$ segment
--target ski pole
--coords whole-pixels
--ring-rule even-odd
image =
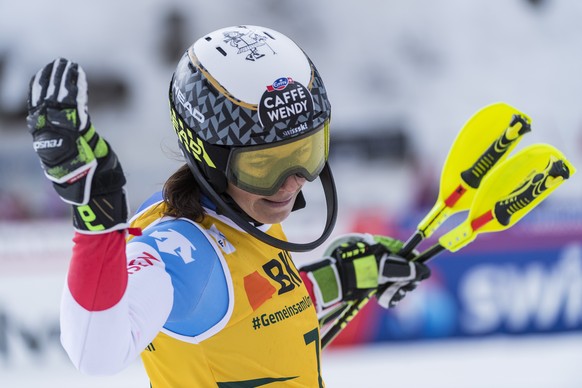
[[[479,233],[501,231],[514,225],[549,195],[554,190],[574,173],[575,169],[560,152],[551,146],[544,144],[526,148],[494,169],[488,177],[484,180],[471,205],[467,219],[461,224],[440,238],[438,243],[411,260],[424,262],[428,261],[446,249],[455,252],[473,241]],[[365,297],[352,304],[327,332],[322,338],[322,347],[327,346],[333,339],[368,302],[378,292],[374,289]],[[507,189],[518,186],[515,190]]]

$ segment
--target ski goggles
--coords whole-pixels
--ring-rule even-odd
[[[226,170],[228,180],[239,188],[255,194],[267,196],[275,194],[288,177],[295,174],[299,175],[310,181],[315,180],[324,167],[328,157],[329,135],[329,120],[326,120],[321,126],[305,135],[275,144],[269,144],[237,148],[233,149],[230,155]]]

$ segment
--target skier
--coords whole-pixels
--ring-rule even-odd
[[[123,169],[111,147],[96,131],[87,112],[87,81],[81,66],[61,57],[43,67],[31,80],[27,122],[43,169],[62,200],[73,205],[74,247],[61,306],[61,341],[76,368],[90,374],[114,374],[141,356],[152,387],[249,387],[253,386],[324,387],[320,369],[320,320],[336,307],[380,285],[389,287],[377,298],[382,307],[392,307],[431,273],[425,265],[411,263],[395,254],[402,242],[388,238],[355,233],[333,240],[322,259],[298,270],[293,262],[290,251],[309,251],[324,242],[331,234],[337,211],[335,187],[327,161],[331,110],[324,84],[312,62],[292,40],[276,31],[259,26],[235,26],[213,31],[195,42],[183,55],[171,80],[169,94],[171,118],[186,163],[167,179],[162,191],[146,200],[129,223]],[[327,223],[321,236],[310,244],[288,242],[280,223],[305,205],[301,187],[320,176],[327,203]]]

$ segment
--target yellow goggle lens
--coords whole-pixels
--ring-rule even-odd
[[[228,164],[227,175],[230,181],[238,187],[250,192],[262,195],[274,195],[288,176],[295,174],[300,175],[312,182],[319,174],[323,168],[327,159],[327,155],[329,139],[329,125],[327,120],[321,127],[305,136],[274,145],[263,145],[234,149]]]

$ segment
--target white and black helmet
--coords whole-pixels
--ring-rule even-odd
[[[310,250],[321,244],[331,234],[337,211],[335,185],[328,165],[329,127],[331,108],[323,82],[312,62],[299,46],[286,36],[271,29],[255,26],[233,26],[214,31],[197,40],[185,53],[178,64],[170,85],[170,103],[172,122],[179,140],[179,145],[196,180],[221,210],[249,233],[272,245],[285,249],[299,251]],[[326,196],[328,216],[324,232],[320,238],[310,244],[298,244],[277,240],[261,232],[238,215],[221,197],[229,182],[247,191],[261,195],[275,194],[286,178],[297,173],[311,182],[319,176]]]

